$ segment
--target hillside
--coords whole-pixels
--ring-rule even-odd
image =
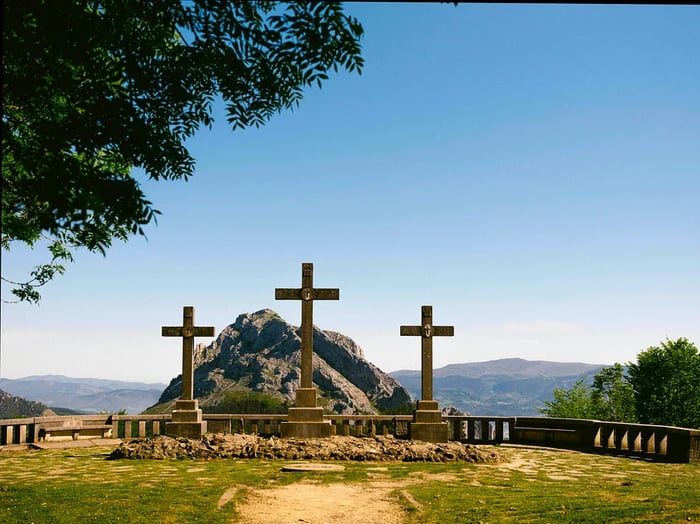
[[[283,410],[295,400],[300,380],[300,356],[301,348],[300,329],[288,323],[272,310],[266,309],[240,315],[233,324],[227,326],[209,346],[199,345],[195,352],[195,396],[204,411],[255,409],[263,403],[270,409]],[[318,404],[330,412],[368,414],[406,410],[411,401],[408,391],[395,380],[365,359],[362,349],[351,339],[337,332],[322,330],[314,326],[313,380],[319,392]],[[157,411],[168,410],[181,391],[181,377],[175,377],[161,396]]]
[[[54,415],[55,413],[45,405],[38,402],[30,401],[23,398],[12,395],[9,393],[0,389],[0,419],[5,419],[22,418]]]
[[[512,358],[483,362],[452,364],[434,370],[434,396],[442,407],[452,405],[465,412],[474,415],[508,416],[513,415],[527,416],[540,415],[536,408],[544,406],[544,401],[552,399],[553,388],[569,388],[584,375],[591,381],[593,375],[606,366],[581,363],[567,363],[543,361],[530,361],[518,358]],[[414,398],[420,398],[421,372],[414,370],[400,370],[389,373],[409,390]]]

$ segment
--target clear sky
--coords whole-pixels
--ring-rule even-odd
[[[65,274],[43,289],[41,305],[2,305],[2,378],[47,374],[165,382],[180,373],[180,342],[161,336],[161,325],[180,325],[183,305],[194,305],[197,325],[215,325],[217,334],[240,314],[270,307],[295,326],[301,321],[298,301],[274,301],[274,288],[300,286],[302,262],[314,262],[316,287],[340,287],[340,301],[316,303],[314,324],[349,335],[364,349],[366,357],[385,371],[420,368],[419,340],[399,336],[399,325],[419,323],[421,305],[433,305],[435,325],[455,325],[455,337],[435,340],[434,366],[510,357],[609,364],[634,360],[639,352],[668,338],[700,339],[700,6],[668,6],[377,4],[352,3],[345,7],[363,23],[364,74],[337,73],[320,88],[309,89],[299,108],[276,116],[261,129],[231,133],[222,117],[212,131],[202,131],[189,143],[198,171],[189,182],[143,182],[144,191],[163,214],[144,238],[116,243],[105,256],[81,252]],[[40,260],[23,250],[2,253],[3,275],[18,278]]]

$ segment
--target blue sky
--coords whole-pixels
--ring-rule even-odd
[[[242,313],[271,307],[296,326],[300,320],[299,303],[274,300],[274,287],[298,287],[302,262],[314,262],[316,287],[340,287],[341,301],[317,303],[314,320],[319,327],[348,334],[364,349],[367,358],[386,371],[420,367],[419,341],[399,336],[399,325],[419,323],[421,304],[433,305],[435,324],[455,325],[455,338],[435,340],[435,366],[510,357],[609,364],[634,360],[639,352],[668,338],[686,337],[700,344],[700,20],[698,6],[352,4],[345,7],[363,23],[364,74],[337,73],[320,88],[309,89],[299,108],[276,116],[263,128],[231,133],[222,116],[211,131],[202,131],[188,144],[197,161],[197,174],[188,182],[143,182],[144,191],[163,214],[144,238],[116,243],[106,256],[81,252],[64,275],[44,288],[40,306],[2,304],[2,377],[12,378],[48,373],[164,382],[180,373],[180,343],[160,337],[160,326],[180,323],[183,305],[195,305],[197,325],[215,325],[217,333]],[[3,271],[10,279],[39,260],[19,249],[2,254]]]

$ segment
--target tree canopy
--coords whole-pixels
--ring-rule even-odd
[[[37,288],[64,270],[60,262],[72,259],[71,250],[80,246],[103,254],[115,238],[125,240],[132,235],[143,234],[143,226],[155,220],[157,213],[131,173],[137,167],[154,180],[186,179],[194,174],[195,163],[183,142],[203,126],[212,127],[214,102],[222,98],[232,130],[261,125],[276,113],[299,104],[305,87],[320,84],[340,68],[361,73],[360,40],[364,30],[358,20],[345,14],[339,2],[276,2],[96,0],[10,0],[3,2],[2,249],[8,252],[17,241],[32,246],[42,238],[47,239],[51,261],[36,268],[25,282],[12,282],[17,299],[37,302],[40,298]]]
[[[636,422],[636,416],[633,391],[624,374],[624,370],[621,364],[617,363],[612,366],[601,370],[593,376],[592,384],[586,383],[585,377],[580,378],[570,389],[554,388],[552,401],[545,401],[545,406],[538,411],[550,417],[589,419],[624,422]]]
[[[540,412],[550,417],[563,418],[595,419],[597,414],[591,395],[590,386],[585,382],[585,378],[581,377],[571,388],[555,388],[552,393],[553,397],[553,401],[545,401],[545,406],[542,408],[538,408]]]
[[[636,362],[627,364],[627,370],[619,363],[602,370],[593,377],[592,385],[587,385],[583,377],[568,389],[556,388],[553,392],[553,401],[545,401],[545,407],[538,409],[545,415],[553,417],[578,418],[663,425],[694,428],[700,428],[700,354],[693,343],[684,338],[674,341],[668,340],[639,353]]]
[[[635,400],[632,387],[624,373],[624,368],[620,363],[616,363],[611,367],[605,368],[594,376],[591,392],[591,400],[595,408],[594,418],[606,421],[637,422],[637,418]]]
[[[680,338],[675,341],[667,340],[658,346],[652,346],[638,355],[637,362],[629,365],[629,381],[634,391],[638,415],[640,423],[668,425],[695,428],[700,428],[700,355],[696,346],[685,338]]]

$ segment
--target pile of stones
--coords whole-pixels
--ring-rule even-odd
[[[245,434],[207,434],[200,439],[174,438],[162,435],[124,442],[110,454],[109,459],[213,459],[217,458],[242,459],[256,458],[261,459],[360,461],[447,462],[494,463],[504,459],[495,449],[452,442],[436,444],[418,441],[397,439],[391,436],[361,437],[339,436],[315,439],[263,437]]]

